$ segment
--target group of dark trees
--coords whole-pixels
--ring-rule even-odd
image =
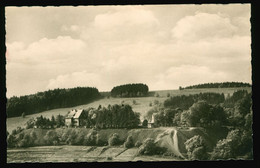
[[[7,107],[7,117],[12,117],[21,116],[24,112],[26,115],[31,114],[38,113],[43,111],[57,108],[61,108],[74,106],[83,104],[88,103],[100,97],[100,93],[99,93],[98,89],[91,87],[76,87],[78,88],[66,89],[58,89],[50,90],[43,92],[39,92],[35,94],[17,97],[15,96],[8,99],[6,109]]]
[[[205,101],[210,104],[219,104],[224,102],[225,101],[225,97],[223,93],[222,94],[216,93],[199,93],[201,94],[185,95],[175,96],[168,99],[164,101],[164,107],[171,108],[181,108],[182,110],[186,110],[190,108],[195,102],[201,101]]]
[[[92,125],[98,128],[137,128],[140,122],[140,114],[136,112],[133,111],[131,106],[127,104],[122,104],[120,105],[117,104],[113,105],[108,105],[108,107],[107,108],[103,107],[93,111],[96,116],[95,121],[91,123],[95,123],[95,125]]]
[[[251,87],[251,84],[247,83],[239,82],[223,82],[221,83],[209,83],[194,85],[185,87],[184,89],[191,89],[206,88],[227,88],[242,87]],[[180,87],[180,91],[181,90],[184,88]]]
[[[249,93],[245,90],[239,90],[234,92],[232,96],[225,98],[223,94],[213,93],[203,93],[192,95],[184,96],[186,95],[172,97],[164,101],[164,103],[154,107],[149,111],[147,113],[146,118],[150,120],[153,113],[155,117],[155,126],[197,126],[204,127],[227,126],[232,126],[236,127],[243,126],[250,123],[252,119],[252,111],[251,107],[252,103],[251,96],[251,92]]]
[[[61,115],[57,115],[56,118],[53,116],[52,115],[51,119],[44,117],[42,115],[38,117],[35,118],[37,119],[32,118],[27,121],[26,124],[26,129],[35,128],[35,127],[38,128],[58,128],[64,126],[65,126],[65,117]]]
[[[136,84],[127,84],[114,87],[113,88],[111,91],[111,96],[114,97],[138,97],[147,96],[149,89],[147,85],[146,84],[138,83]]]
[[[153,114],[155,119],[154,126],[169,126],[192,127],[202,127],[211,130],[222,128],[224,126],[231,130],[224,139],[218,141],[216,145],[210,153],[209,149],[205,145],[203,138],[199,136],[196,136],[190,139],[185,143],[188,154],[188,158],[192,160],[225,159],[236,158],[239,156],[244,156],[248,159],[252,158],[252,150],[253,146],[252,141],[252,116],[253,114],[251,106],[252,106],[251,93],[244,90],[239,90],[230,95],[224,98],[222,94],[215,94],[207,93],[206,96],[200,96],[204,94],[185,96],[178,96],[170,98],[163,103],[155,107],[149,112],[148,111],[147,116]],[[213,97],[216,97],[215,102]]]

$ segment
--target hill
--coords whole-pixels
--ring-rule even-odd
[[[247,83],[239,82],[223,82],[221,83],[207,83],[194,85],[185,87],[184,89],[191,89],[206,88],[227,88],[242,87],[251,87],[251,84]],[[180,88],[181,90],[181,87]]]
[[[153,108],[153,104],[155,100],[160,102],[162,103],[167,99],[168,99],[167,95],[169,92],[170,96],[172,96],[185,95],[203,93],[208,92],[220,93],[224,93],[225,96],[230,95],[232,95],[235,91],[244,89],[248,91],[249,92],[251,92],[251,87],[241,88],[215,88],[209,89],[211,88],[203,89],[195,89],[175,90],[171,90],[153,91],[152,90],[151,95],[158,93],[159,97],[152,96],[148,97],[143,97],[121,98],[104,98],[96,100],[87,104],[85,104],[74,106],[64,108],[60,108],[49,110],[48,110],[35,114],[26,115],[25,118],[19,117],[17,117],[7,118],[6,123],[8,132],[12,132],[11,131],[19,126],[24,127],[27,121],[31,118],[35,118],[41,115],[44,117],[51,118],[52,115],[56,116],[57,114],[63,115],[67,114],[68,111],[72,109],[78,109],[80,108],[85,109],[91,107],[98,108],[99,104],[100,105],[107,107],[108,105],[119,104],[123,103],[128,104],[132,106],[133,111],[138,112],[141,114],[141,120],[146,113],[146,112]],[[152,103],[152,106],[150,106],[150,103]]]
[[[58,108],[69,107],[78,105],[88,103],[98,98],[101,96],[98,90],[98,89],[90,87],[76,87],[78,88],[64,89],[58,89],[50,90],[43,92],[39,92],[35,94],[22,96],[18,97],[12,97],[7,100],[7,104],[6,108],[7,112],[7,117],[13,117],[20,116],[23,114],[27,114],[25,115],[37,113],[47,110]]]

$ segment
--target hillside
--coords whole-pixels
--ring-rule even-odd
[[[18,117],[7,118],[6,123],[8,132],[12,132],[11,131],[19,126],[24,127],[26,122],[31,118],[35,118],[41,115],[44,117],[51,118],[52,115],[56,116],[57,114],[66,115],[69,110],[82,108],[84,109],[90,107],[98,108],[99,104],[100,105],[107,107],[108,105],[119,104],[123,103],[128,104],[132,106],[133,111],[138,112],[141,114],[141,119],[142,119],[146,112],[150,110],[154,106],[150,106],[150,102],[152,105],[155,100],[158,100],[159,102],[163,102],[168,98],[167,96],[168,92],[171,96],[185,95],[203,93],[207,92],[222,93],[226,96],[229,94],[232,95],[235,91],[244,89],[250,92],[251,92],[251,87],[246,87],[248,88],[228,88],[196,89],[175,90],[171,90],[153,91],[150,93],[153,95],[157,93],[158,93],[159,97],[152,96],[148,97],[124,98],[111,98],[113,97],[107,98],[99,99],[90,103],[81,105],[64,108],[59,108],[51,110],[48,110],[38,113],[24,116],[26,118]],[[133,104],[133,102],[134,101],[137,103]]]
[[[239,82],[222,82],[220,83],[207,83],[194,85],[185,87],[184,89],[191,89],[206,88],[227,88],[242,87],[251,87],[251,84],[247,83]]]

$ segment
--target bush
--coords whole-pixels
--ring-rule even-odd
[[[158,97],[161,96],[157,93],[156,92],[155,97]]]
[[[44,137],[44,138],[46,145],[55,145],[59,143],[59,139],[56,131],[52,130],[49,130]]]
[[[143,145],[140,146],[138,152],[138,154],[145,155],[149,155],[164,154],[162,153],[166,152],[166,148],[162,148],[158,146],[157,145],[154,140],[155,139],[149,138],[148,138],[144,141]]]
[[[126,142],[124,144],[125,149],[126,148],[130,148],[134,147],[134,144],[132,136],[128,136]]]
[[[199,135],[197,135],[189,139],[184,143],[185,145],[185,147],[187,151],[188,158],[191,160],[206,160],[208,158],[207,154],[205,140]]]
[[[147,127],[148,125],[148,120],[146,118],[144,121],[143,119],[142,125],[143,127]]]
[[[11,134],[11,135],[8,136],[7,141],[7,147],[11,148],[15,147],[16,141],[15,140],[15,136]]]
[[[158,100],[154,100],[154,105],[158,105],[159,103],[159,101]]]
[[[221,140],[218,141],[211,155],[211,159],[213,160],[220,159],[227,159],[236,158],[239,156],[241,156],[245,155],[249,157],[252,156],[252,151],[253,147],[252,136],[251,131],[249,131],[236,129],[231,131],[230,131],[225,139]],[[252,159],[252,158],[253,157],[249,158]]]
[[[111,134],[109,139],[108,142],[109,146],[113,146],[121,144],[120,143],[119,135],[116,133],[112,134]]]
[[[84,145],[90,146],[94,146],[97,145],[97,131],[93,130],[93,131],[86,135],[84,139]]]
[[[135,144],[135,147],[139,147],[138,148],[143,144],[139,141],[138,140]]]

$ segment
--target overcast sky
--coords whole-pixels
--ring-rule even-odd
[[[96,87],[101,91],[109,91],[115,86],[128,83],[144,83],[148,85],[150,90],[157,90],[176,89],[180,86],[185,86],[202,83],[232,81],[247,82],[251,83],[251,63],[250,4],[230,4],[228,5],[170,5],[130,6],[99,6],[65,7],[6,7],[6,13],[7,77],[7,97],[25,95],[56,88],[68,88],[80,86],[87,86]]]

